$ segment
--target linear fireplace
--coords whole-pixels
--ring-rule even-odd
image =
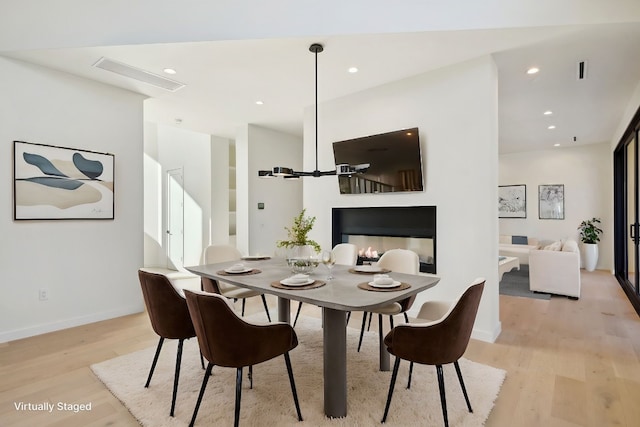
[[[332,242],[333,246],[339,243],[352,243],[359,247],[360,253],[358,264],[374,261],[387,250],[396,248],[409,249],[417,253],[420,259],[420,272],[436,273],[436,206],[413,206],[411,207],[376,207],[332,208]]]

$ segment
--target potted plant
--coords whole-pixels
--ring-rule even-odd
[[[289,239],[277,241],[277,246],[286,248],[288,249],[287,262],[293,271],[297,273],[307,273],[316,268],[319,262],[317,255],[321,249],[320,245],[313,240],[309,239],[308,234],[312,229],[316,219],[315,217],[305,217],[306,209],[304,209],[294,218],[292,227],[285,227]]]
[[[595,217],[590,220],[582,221],[578,229],[580,232],[580,239],[583,244],[584,252],[585,269],[588,271],[594,271],[598,260],[598,247],[597,243],[600,239],[599,235],[604,231],[596,225],[601,223],[600,219]]]

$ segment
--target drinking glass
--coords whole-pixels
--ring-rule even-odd
[[[321,258],[322,262],[327,268],[329,272],[327,278],[325,279],[330,280],[334,278],[331,274],[331,270],[336,262],[335,255],[332,250],[326,250],[322,252]]]

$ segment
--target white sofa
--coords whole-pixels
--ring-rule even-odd
[[[530,290],[535,291],[567,296],[577,300],[580,296],[581,285],[580,278],[580,255],[578,246],[575,240],[568,240],[564,243],[556,242],[542,249],[534,249],[529,252],[529,268]]]
[[[499,255],[507,257],[518,257],[520,265],[525,264],[529,264],[529,254],[530,250],[539,248],[539,241],[534,238],[523,236],[501,235],[499,237]],[[522,240],[526,238],[526,243]],[[513,243],[519,241],[523,243]]]

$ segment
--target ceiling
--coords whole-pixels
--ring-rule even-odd
[[[332,99],[485,55],[493,55],[498,70],[499,110],[499,140],[501,153],[517,152],[585,144],[611,142],[633,92],[640,81],[640,23],[486,30],[447,31],[319,37],[116,46],[3,52],[3,55],[56,69],[144,94],[149,97],[145,102],[145,120],[233,139],[237,127],[249,123],[300,136],[303,129],[303,109],[314,103],[314,56],[308,49],[310,44],[319,41],[326,49],[318,55],[318,95],[320,101]],[[185,83],[185,88],[170,92],[92,66],[101,56]],[[577,80],[577,64],[586,60],[586,80]],[[541,71],[533,76],[525,73],[530,66],[537,66]],[[171,77],[162,72],[168,66],[178,73]],[[346,72],[350,66],[360,70],[354,74]],[[548,109],[553,115],[542,115]]]

